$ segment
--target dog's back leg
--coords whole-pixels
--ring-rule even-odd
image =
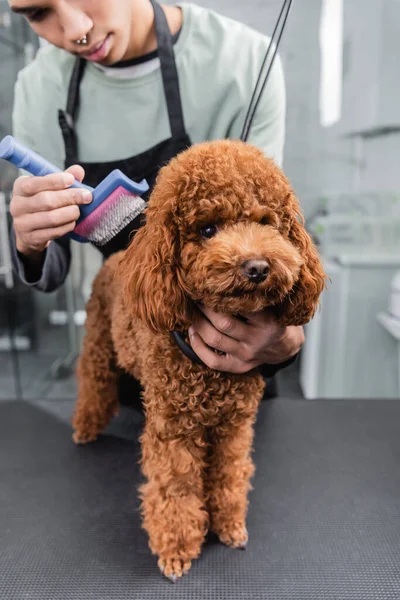
[[[95,282],[92,296],[87,305],[86,336],[84,340],[82,353],[79,358],[77,371],[78,383],[78,397],[73,418],[73,425],[74,429],[73,440],[77,443],[84,443],[94,441],[100,433],[104,430],[118,410],[118,372],[116,365],[109,318],[104,305],[105,301],[101,281]]]

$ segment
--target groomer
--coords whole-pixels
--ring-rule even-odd
[[[116,167],[134,180],[147,179],[151,190],[160,166],[192,144],[206,140],[239,137],[249,102],[269,40],[250,28],[193,4],[161,5],[148,0],[10,0],[11,10],[24,16],[36,33],[50,44],[39,51],[34,61],[20,72],[16,86],[13,116],[13,135],[55,164],[66,169],[66,173],[39,177],[19,177],[15,182],[11,207],[14,236],[13,261],[15,271],[26,284],[44,292],[54,291],[62,285],[68,273],[71,256],[69,241],[63,236],[73,229],[79,214],[79,205],[92,199],[68,187],[71,183],[68,173],[94,187]],[[241,374],[259,365],[267,378],[293,361],[303,342],[303,330],[299,327],[280,328],[268,312],[256,313],[247,323],[204,308],[202,317],[193,323],[192,348],[205,364],[214,369]],[[259,147],[281,165],[284,144],[285,92],[281,62],[276,60],[247,142]],[[130,232],[139,226],[135,221],[99,251],[106,257],[126,247]],[[210,349],[216,348],[226,354],[218,355]]]

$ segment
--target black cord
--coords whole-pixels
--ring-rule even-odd
[[[247,121],[248,121],[252,105],[257,92],[257,88],[261,79],[262,73],[270,51],[274,37],[275,37],[279,22],[281,18],[283,11],[285,7],[286,0],[284,0],[280,13],[273,32],[271,40],[266,53],[264,57],[263,62],[260,69],[256,84],[254,88],[252,96],[250,101],[245,119],[241,137],[242,140],[244,132],[247,127]]]
[[[293,0],[284,0],[281,10],[279,15],[265,56],[258,77],[249,105],[244,124],[240,138],[243,141],[247,141],[252,123],[262,95],[269,77],[279,46],[280,41],[284,30],[291,6]],[[254,109],[251,108],[257,93],[257,88],[261,79],[262,73],[270,52],[274,45],[276,35],[280,26],[281,26],[276,43],[274,52],[263,83],[255,103]],[[284,16],[282,25],[280,25],[283,14]],[[285,9],[286,9],[286,13],[284,14]]]

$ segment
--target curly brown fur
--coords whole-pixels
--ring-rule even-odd
[[[280,169],[258,149],[242,142],[226,140],[199,144],[180,154],[161,170],[146,211],[146,224],[138,232],[127,250],[111,257],[97,276],[87,308],[87,333],[78,369],[79,395],[73,422],[75,442],[92,441],[101,433],[117,410],[117,382],[119,372],[126,371],[141,381],[144,391],[145,426],[142,436],[142,470],[146,480],[140,489],[144,527],[148,533],[151,551],[159,558],[159,567],[172,581],[187,572],[193,559],[198,557],[208,528],[217,533],[221,541],[233,547],[244,547],[247,541],[246,523],[247,497],[254,468],[251,456],[254,422],[265,384],[257,370],[241,375],[219,372],[191,362],[176,346],[170,335],[173,330],[187,331],[200,301],[214,309],[231,314],[272,309],[282,324],[301,325],[309,321],[315,313],[325,278],[317,253],[305,229],[298,203],[288,181]],[[244,262],[254,260],[265,260],[268,270],[266,278],[255,283],[246,273]]]

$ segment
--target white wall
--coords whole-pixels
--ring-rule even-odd
[[[361,164],[357,164],[357,147],[355,141],[344,136],[356,128],[374,120],[367,115],[376,114],[384,121],[393,122],[400,109],[400,78],[397,67],[400,63],[400,2],[396,0],[344,0],[344,45],[343,122],[326,129],[320,126],[319,107],[320,63],[319,30],[322,0],[293,0],[292,8],[281,44],[280,52],[284,63],[287,89],[287,132],[284,167],[296,190],[306,215],[311,213],[318,197],[330,190],[351,190],[356,184],[361,189],[385,189],[400,188],[400,170],[397,166],[400,153],[400,134],[394,134],[384,137],[365,140],[362,150]],[[271,36],[282,2],[279,0],[197,0],[197,4],[211,8],[230,17],[235,18]],[[377,96],[375,91],[384,88],[384,92]]]

